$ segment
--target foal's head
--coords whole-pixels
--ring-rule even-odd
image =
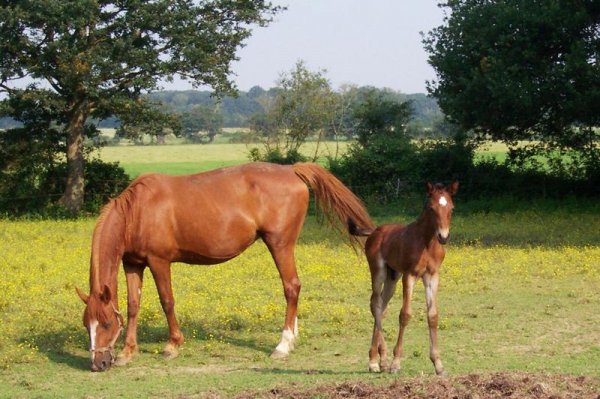
[[[436,237],[440,244],[446,244],[449,238],[449,232],[452,215],[452,211],[454,207],[453,202],[453,196],[458,190],[459,183],[455,181],[445,187],[443,184],[437,183],[438,184],[427,183],[427,189],[428,193],[425,205],[425,212],[428,212],[428,216],[433,218],[436,228]]]
[[[86,305],[83,315],[83,323],[89,334],[90,338],[91,368],[92,371],[104,371],[111,367],[115,360],[113,351],[116,341],[119,337],[123,328],[123,318],[112,302],[112,295],[109,287],[105,285],[101,293],[92,293],[88,296],[77,288],[77,293]]]

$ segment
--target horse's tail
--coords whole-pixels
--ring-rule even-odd
[[[373,230],[372,228],[364,228],[358,227],[354,221],[350,218],[347,222],[349,234],[353,236],[369,236],[372,234]]]
[[[363,228],[370,229],[374,228],[374,224],[371,219],[361,200],[355,195],[339,180],[332,174],[319,165],[312,163],[297,163],[293,165],[294,172],[313,190],[315,197],[317,206],[327,218],[330,224],[339,231],[344,231],[349,233],[349,221],[352,221],[354,226],[358,225]],[[360,246],[360,242],[355,235],[347,234],[352,244]]]

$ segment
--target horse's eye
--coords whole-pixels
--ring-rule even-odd
[[[110,329],[112,325],[113,322],[111,321],[107,321],[109,322],[103,323],[103,327],[106,329]]]

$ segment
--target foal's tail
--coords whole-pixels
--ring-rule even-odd
[[[349,234],[353,236],[363,236],[361,237],[369,236],[372,234],[373,230],[372,228],[364,228],[358,227],[354,221],[350,217],[347,222]]]
[[[332,174],[319,165],[312,163],[295,163],[293,167],[294,172],[313,190],[317,205],[326,217],[331,225],[339,231],[349,232],[349,221],[351,221],[355,227],[357,224],[364,228],[369,229],[374,228],[374,224],[360,199],[355,195],[340,181]],[[354,235],[348,234],[352,244],[361,246],[359,241]]]

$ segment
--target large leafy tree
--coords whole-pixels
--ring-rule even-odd
[[[264,145],[265,151],[262,155],[258,149],[254,149],[250,159],[264,159],[279,162],[293,162],[302,158],[299,153],[300,148],[310,136],[318,136],[318,144],[331,120],[335,107],[336,98],[325,75],[325,71],[310,71],[303,61],[298,61],[293,69],[288,73],[281,74],[277,87],[276,94],[272,100],[265,102],[266,115],[256,116],[252,120],[251,125]],[[317,158],[318,146],[313,158]]]
[[[129,0],[106,1],[94,0],[28,0],[10,1],[0,0],[0,93],[27,99],[21,102],[47,108],[44,104],[52,104],[52,122],[66,132],[66,156],[68,164],[68,177],[65,191],[61,201],[68,210],[75,213],[82,207],[84,192],[84,141],[88,117],[101,118],[135,112],[146,106],[140,99],[142,95],[158,87],[162,79],[168,80],[178,75],[198,85],[209,85],[219,92],[233,91],[233,86],[229,78],[231,61],[236,59],[236,51],[250,34],[252,25],[265,26],[279,9],[265,0],[155,0],[151,1]],[[15,82],[25,77],[32,83],[25,89],[19,89]]]
[[[513,147],[516,159],[540,153],[570,155],[571,166],[580,171],[598,170],[598,130],[594,128],[600,126],[600,28],[600,2],[591,0],[508,0],[498,1],[476,0],[449,0],[439,5],[448,11],[444,24],[428,33],[423,40],[429,55],[429,61],[437,73],[437,81],[429,83],[428,90],[436,97],[445,114],[464,128],[471,129],[481,137],[486,136],[505,141]],[[532,151],[517,150],[517,140],[528,140]]]

